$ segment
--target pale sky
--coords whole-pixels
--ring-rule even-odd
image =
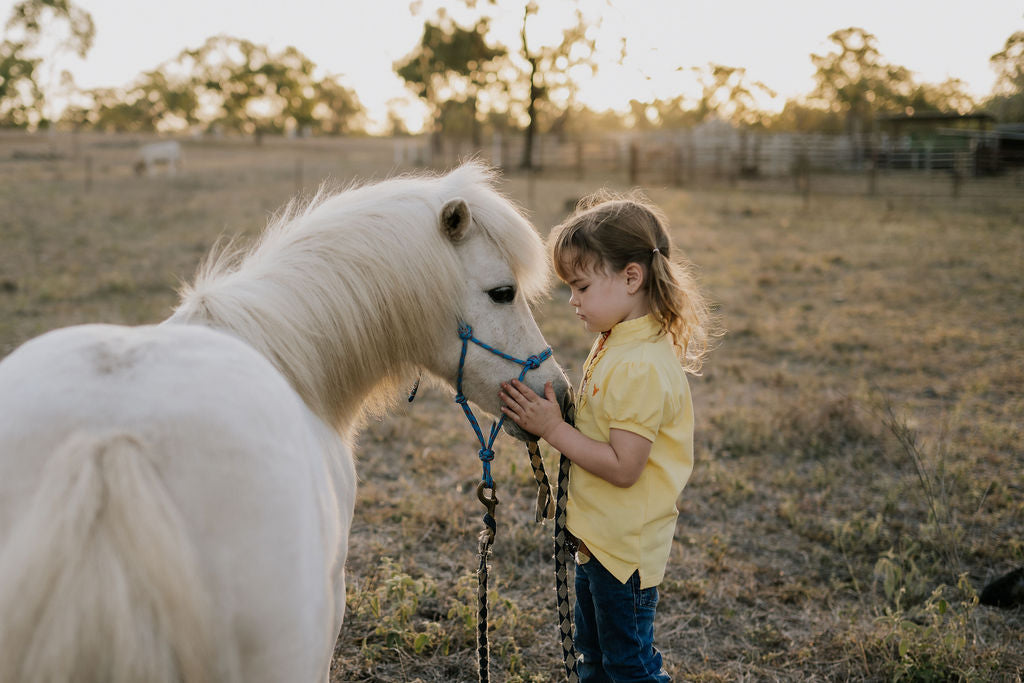
[[[597,49],[604,57],[597,77],[580,92],[581,101],[595,108],[624,108],[630,99],[648,100],[677,94],[688,86],[687,69],[712,62],[747,69],[748,76],[779,92],[778,100],[766,106],[778,109],[785,100],[811,91],[813,70],[809,54],[829,51],[828,34],[854,25],[875,34],[883,59],[911,70],[920,82],[936,83],[949,78],[963,79],[972,95],[989,95],[995,78],[988,61],[1014,31],[1024,30],[1024,0],[976,0],[972,3],[947,5],[917,0],[777,0],[579,0],[587,16],[601,18]],[[96,42],[85,60],[71,59],[64,63],[80,88],[121,86],[215,34],[225,34],[281,49],[290,44],[355,90],[373,120],[384,121],[388,100],[409,95],[391,66],[417,45],[424,21],[445,5],[457,18],[463,3],[432,0],[284,0],[274,3],[244,0],[75,0],[75,4],[91,13],[96,25]],[[531,42],[547,42],[570,20],[575,3],[565,0],[542,0],[539,15],[529,27]],[[494,33],[515,48],[525,0],[498,0]],[[623,33],[627,39],[627,60],[622,66],[615,64]],[[0,18],[6,21],[15,0],[0,0]]]

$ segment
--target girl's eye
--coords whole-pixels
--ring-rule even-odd
[[[513,286],[501,286],[487,291],[487,293],[493,302],[500,304],[505,304],[510,303],[515,299],[516,291]]]

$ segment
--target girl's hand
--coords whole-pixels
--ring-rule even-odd
[[[499,396],[503,403],[502,412],[523,429],[541,438],[545,438],[563,421],[551,381],[545,384],[544,397],[539,396],[525,384],[517,380],[503,383]]]

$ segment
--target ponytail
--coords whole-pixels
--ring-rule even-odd
[[[671,260],[664,249],[659,248],[652,256],[647,287],[651,314],[658,322],[663,333],[669,334],[677,350],[684,369],[697,375],[709,350],[710,338],[712,334],[713,321],[708,302],[701,292],[692,271],[692,266],[684,260]]]

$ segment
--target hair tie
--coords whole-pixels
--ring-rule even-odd
[[[652,250],[652,254],[659,254],[660,252],[660,250],[656,247]]]

